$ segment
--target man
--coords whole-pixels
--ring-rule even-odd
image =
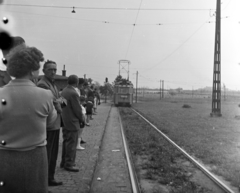
[[[92,84],[88,90],[87,97],[87,98],[92,97],[94,98],[94,94],[93,89],[94,91],[94,86]]]
[[[57,159],[58,154],[59,140],[59,133],[60,129],[61,117],[62,110],[61,105],[63,102],[62,98],[61,98],[58,90],[54,82],[54,78],[56,74],[57,68],[57,64],[53,61],[48,60],[44,63],[43,67],[43,71],[44,75],[41,79],[37,84],[37,86],[46,89],[51,90],[54,97],[54,99],[53,103],[55,108],[57,112],[57,119],[52,127],[47,127],[47,146],[48,166],[48,185],[51,186],[56,186],[61,185],[64,183],[56,181],[54,177]]]
[[[12,42],[9,48],[5,49],[2,49],[3,60],[1,57],[0,66],[0,87],[2,87],[10,82],[11,78],[9,74],[8,74],[6,70],[7,60],[7,56],[12,49],[18,46],[26,46],[25,43],[24,39],[22,37],[16,36],[17,37],[12,37]]]
[[[82,96],[86,98],[86,93],[83,86],[85,81],[84,80],[83,78],[79,78],[79,83],[78,87],[80,91],[80,96]],[[81,144],[87,143],[81,138],[79,139],[80,143]],[[82,106],[86,105],[84,104],[86,103],[82,101]]]
[[[68,86],[64,88],[61,94],[67,101],[67,106],[63,109],[62,116],[63,121],[64,125],[63,130],[63,136],[62,157],[60,167],[63,168],[68,171],[73,172],[78,172],[79,170],[76,166],[75,162],[76,154],[76,148],[78,141],[78,132],[80,129],[80,122],[84,122],[83,117],[82,110],[81,106],[79,102],[79,96],[77,92],[77,88],[79,83],[79,79],[76,75],[72,75],[68,77]]]
[[[84,88],[84,79],[83,78],[79,78],[79,86],[78,87],[80,91],[80,95],[82,96],[86,96],[86,94]]]

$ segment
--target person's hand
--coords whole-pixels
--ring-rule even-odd
[[[67,100],[65,98],[61,97],[55,100],[61,104],[63,104],[67,105]]]

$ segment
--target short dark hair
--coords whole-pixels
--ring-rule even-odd
[[[69,85],[73,85],[79,82],[78,76],[74,75],[70,75],[68,78],[68,83]]]
[[[93,102],[94,100],[95,99],[91,96],[89,96],[88,98],[88,102],[89,101]]]
[[[7,55],[8,55],[11,50],[18,46],[23,45],[21,46],[26,47],[25,45],[25,41],[22,37],[18,36],[14,37],[11,37],[11,41],[9,45],[10,46],[5,49],[2,49],[2,52],[5,58]]]
[[[85,96],[82,96],[81,94],[80,99],[81,102],[87,101],[86,100]]]
[[[83,78],[79,78],[79,84],[84,84],[85,80]]]
[[[45,62],[43,66],[43,70],[44,69],[48,66],[47,65],[51,63],[56,64],[56,62],[49,60],[45,61]]]
[[[18,36],[14,37],[13,36],[13,41],[11,49],[12,48],[13,48],[21,44],[25,43],[25,41],[22,37]]]
[[[8,59],[7,72],[12,76],[18,78],[20,78],[28,74],[29,72],[39,70],[41,61],[44,61],[44,59],[43,55],[41,51],[34,47],[16,47],[9,53],[7,59]]]

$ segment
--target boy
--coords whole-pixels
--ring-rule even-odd
[[[86,116],[87,114],[86,125],[89,126],[90,126],[89,121],[91,119],[93,106],[93,98],[91,95],[88,99],[86,106]]]

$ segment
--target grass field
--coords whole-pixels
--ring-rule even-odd
[[[205,183],[199,183],[198,178],[200,177],[196,177],[197,172],[195,167],[189,162],[186,159],[180,152],[171,145],[156,131],[147,123],[129,108],[119,108],[123,124],[124,130],[126,135],[132,158],[134,165],[135,170],[137,174],[141,189],[141,192],[146,193],[211,193],[216,193],[223,192],[216,188],[213,192],[212,186],[205,186]],[[203,181],[202,177],[200,176],[202,182]],[[204,181],[208,184],[208,181]]]
[[[211,171],[218,175],[223,176],[225,180],[230,181],[233,186],[238,186],[240,183],[240,118],[235,116],[240,115],[240,109],[238,106],[238,101],[228,99],[225,101],[222,100],[222,109],[221,107],[222,117],[210,117],[211,109],[211,98],[179,98],[170,98],[161,100],[152,98],[150,99],[144,98],[145,100],[133,105],[133,107],[139,111],[180,146],[193,156],[209,167]],[[185,104],[190,105],[192,108],[181,108]]]

